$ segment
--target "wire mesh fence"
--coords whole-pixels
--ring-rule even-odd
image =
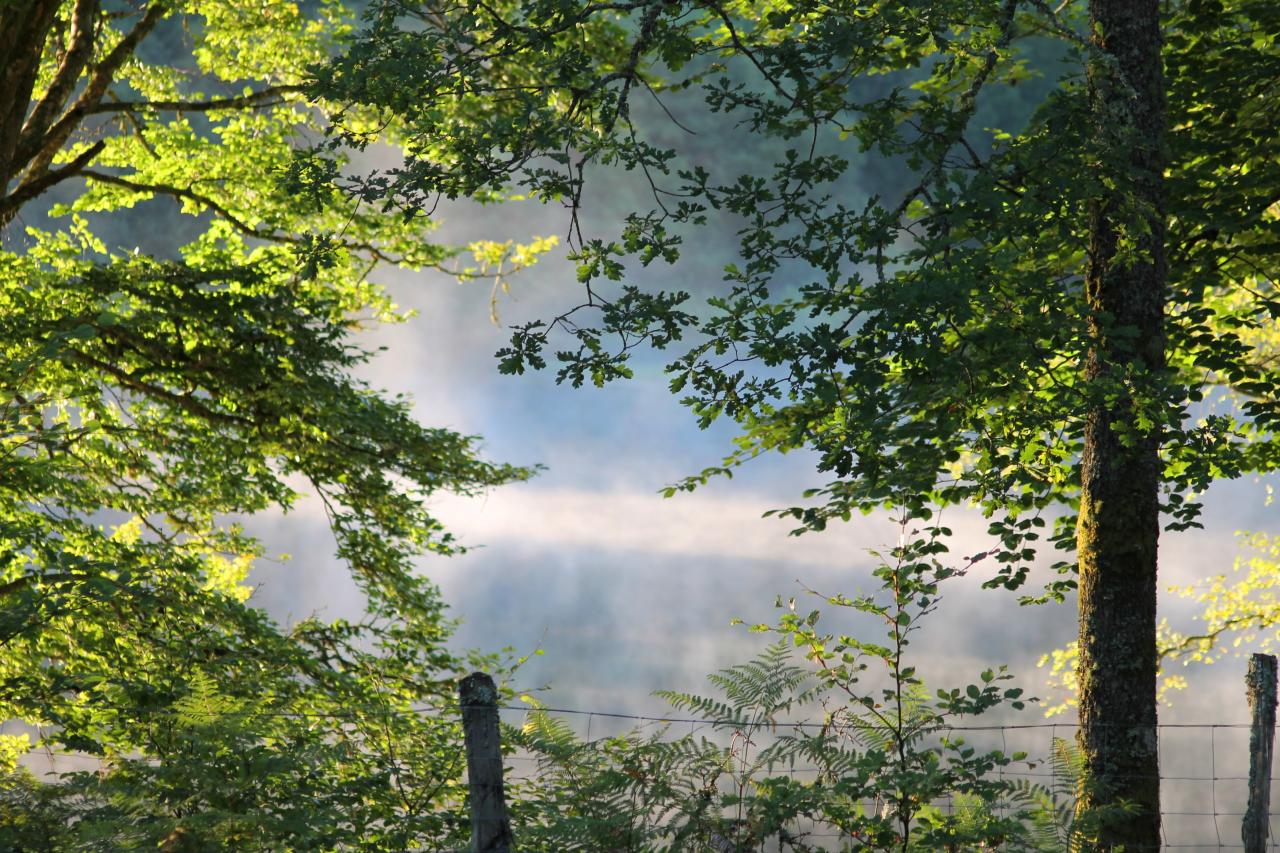
[[[1250,722],[1222,722],[1218,723],[1179,723],[1158,725],[1160,761],[1162,849],[1193,851],[1245,850],[1240,831],[1249,792]],[[1079,723],[1050,721],[1040,723],[944,726],[936,731],[938,738],[953,741],[960,738],[977,751],[998,751],[1006,756],[1026,755],[992,774],[1000,781],[1024,780],[1059,792],[1070,780],[1061,777],[1052,758],[1055,741],[1074,742]],[[599,743],[627,731],[661,729],[670,736],[691,735],[729,740],[742,734],[731,727],[713,725],[703,719],[656,715],[637,715],[568,708],[546,708],[539,711],[568,721],[585,743]],[[505,756],[511,781],[536,781],[546,758],[518,751]],[[825,772],[818,766],[798,764],[768,768],[764,775],[789,777],[809,783]],[[807,839],[827,839],[831,850],[859,849],[857,839],[841,833],[810,830],[804,833]],[[824,726],[824,721],[764,721],[750,724],[764,732],[792,729],[816,731]],[[505,721],[515,725],[530,710],[516,705],[501,708]],[[1266,849],[1280,849],[1275,821],[1268,816],[1270,831]],[[865,801],[864,809],[884,808],[884,801]],[[955,809],[955,803],[945,799],[935,804],[944,809]]]
[[[1160,762],[1162,849],[1186,851],[1245,850],[1240,830],[1249,794],[1250,722],[1163,723],[1157,726]],[[555,719],[571,730],[582,750],[604,749],[611,739],[631,733],[670,741],[686,736],[714,741],[731,751],[734,739],[753,738],[758,749],[779,732],[816,732],[828,723],[823,720],[776,720],[742,721],[736,725],[716,724],[702,718],[673,715],[639,715],[604,710],[516,705],[497,705],[500,718],[507,727],[522,728],[532,713]],[[1073,742],[1079,725],[1073,722],[1048,721],[1032,723],[941,726],[932,735],[953,742],[962,740],[975,750],[1023,756],[992,773],[1000,781],[1022,780],[1055,791],[1065,782],[1052,759],[1055,741]],[[538,784],[549,762],[548,756],[507,744],[502,758],[504,776],[516,799],[524,787]],[[40,749],[27,756],[23,763],[36,772],[53,776],[73,770],[93,770],[101,761],[86,754]],[[795,831],[811,844],[834,851],[861,849],[858,839],[841,832],[801,826]],[[764,768],[762,775],[812,783],[826,770],[813,764],[793,763]],[[456,724],[455,708],[423,707],[388,709],[388,713],[415,715],[425,725]],[[1268,816],[1270,831],[1266,849],[1280,849],[1276,822]],[[867,810],[884,809],[885,802],[868,800],[860,804]],[[946,797],[934,804],[945,811],[959,806]],[[451,853],[455,850],[434,850],[430,853]]]

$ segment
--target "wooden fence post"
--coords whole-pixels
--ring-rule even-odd
[[[1277,658],[1271,655],[1252,654],[1246,678],[1248,699],[1252,714],[1250,742],[1250,759],[1248,783],[1248,803],[1242,826],[1242,837],[1246,853],[1263,853],[1267,845],[1269,826],[1270,783],[1276,718],[1277,694]]]
[[[469,801],[471,817],[471,853],[511,853],[512,838],[505,800],[496,685],[488,674],[477,672],[463,679],[459,686],[459,694],[469,782]]]

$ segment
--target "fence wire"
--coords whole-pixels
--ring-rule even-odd
[[[1157,724],[1161,788],[1162,850],[1209,851],[1246,849],[1239,837],[1248,797],[1249,722],[1242,722]],[[996,777],[1003,780],[1023,779],[1053,788],[1061,780],[1049,761],[1055,739],[1073,741],[1080,724],[1073,722],[1041,722],[1016,724],[960,724],[940,727],[935,733],[947,737],[962,736],[977,749],[998,749],[1005,755],[1026,751],[1029,758],[997,769]],[[540,708],[540,712],[576,722],[575,728],[581,736],[601,735],[601,722],[613,722],[616,729],[666,726],[674,734],[730,734],[732,727],[697,718],[561,708]],[[506,756],[512,781],[536,780],[541,757],[517,753]],[[742,721],[743,727],[770,730],[820,730],[825,723],[812,720],[780,721]],[[765,775],[784,775],[802,779],[815,777],[822,771],[818,766],[773,767]],[[1280,850],[1273,805],[1269,819],[1268,849]],[[828,838],[835,845],[853,840],[843,833],[805,833],[808,839]],[[501,706],[504,715],[526,713],[532,709],[522,706]],[[1280,777],[1271,777],[1273,788],[1280,782]],[[952,808],[950,800],[937,805]],[[867,808],[882,805],[868,801]]]
[[[1162,850],[1209,851],[1246,849],[1238,839],[1248,797],[1249,723],[1241,722],[1157,724],[1160,766]],[[715,739],[743,730],[818,732],[825,722],[812,720],[745,720],[730,724],[694,717],[654,714],[641,715],[614,711],[508,704],[496,706],[507,724],[519,724],[519,717],[536,711],[568,722],[585,745],[599,745],[610,737],[631,731],[664,730],[674,739],[686,733]],[[962,736],[977,749],[998,749],[1006,755],[1025,751],[1027,759],[997,769],[1000,780],[1023,779],[1053,788],[1060,779],[1050,760],[1055,739],[1073,740],[1080,724],[1068,722],[944,725],[933,732],[949,737]],[[425,725],[456,725],[457,706],[416,705],[396,707],[378,706],[335,713],[301,712],[267,709],[254,712],[263,716],[312,717],[348,719],[358,714],[414,715]],[[100,760],[86,754],[39,748],[23,760],[31,769],[50,774],[93,768]],[[536,783],[545,757],[513,750],[503,756],[509,784]],[[802,780],[822,772],[818,766],[795,765],[768,769],[768,775],[785,775]],[[854,839],[845,833],[805,832],[807,839],[828,839],[833,850]],[[1280,850],[1273,807],[1270,811],[1268,849]],[[949,799],[937,805],[950,809],[955,806]],[[156,709],[156,714],[173,713],[173,709]],[[434,850],[420,853],[452,853],[456,851]],[[879,807],[882,803],[868,801],[864,806]],[[1274,776],[1270,780],[1275,787],[1280,779]],[[183,710],[184,716],[201,712]]]

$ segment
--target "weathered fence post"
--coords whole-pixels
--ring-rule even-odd
[[[1277,692],[1277,658],[1271,655],[1252,654],[1246,678],[1248,698],[1252,713],[1250,744],[1250,759],[1248,785],[1248,803],[1242,826],[1242,837],[1246,853],[1263,853],[1267,844],[1269,824],[1270,781],[1276,720]]]
[[[470,853],[511,853],[512,838],[505,800],[496,685],[488,674],[477,672],[463,679],[459,686],[459,694],[469,782],[469,801],[472,827]]]

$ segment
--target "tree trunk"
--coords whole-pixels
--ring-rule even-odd
[[[29,0],[25,2],[0,4],[0,199],[7,195],[10,183],[17,175],[14,159],[38,74],[42,52],[60,4],[57,0]]]
[[[1078,531],[1080,634],[1079,686],[1080,736],[1088,782],[1079,806],[1103,817],[1097,849],[1159,850],[1160,840],[1156,694],[1157,659],[1156,642],[1157,551],[1159,534],[1159,388],[1164,366],[1163,312],[1166,299],[1165,225],[1163,197],[1164,105],[1157,0],[1089,0],[1095,54],[1090,63],[1088,87],[1092,113],[1098,187],[1089,211],[1089,253],[1086,274],[1092,344],[1084,369],[1092,399],[1085,429]],[[1138,813],[1118,814],[1111,807],[1124,800],[1138,808]]]

